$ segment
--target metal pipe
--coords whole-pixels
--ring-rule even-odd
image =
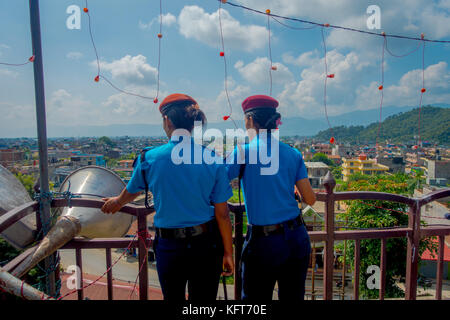
[[[27,300],[48,300],[46,299],[54,300],[50,297],[49,297],[42,292],[29,285],[0,268],[0,288],[12,294]]]
[[[45,98],[44,81],[43,68],[40,25],[39,0],[29,0],[30,19],[32,44],[34,59],[33,65],[34,71],[35,99],[36,105],[37,132],[39,156],[40,183],[41,193],[49,194],[48,167],[48,157],[46,123]],[[50,202],[44,197],[42,200],[42,207],[41,217],[43,224],[48,225],[50,221]],[[46,279],[47,285],[46,293],[52,296],[56,294],[55,277],[55,273],[51,272]],[[49,270],[52,262],[57,258],[55,256],[44,259],[45,270]]]

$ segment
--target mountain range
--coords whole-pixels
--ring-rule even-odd
[[[94,137],[99,136],[165,136],[164,132],[160,124],[114,124],[102,126],[92,126],[90,125],[76,126],[54,125],[48,122],[48,137],[85,137],[90,136]],[[280,136],[313,136],[323,130],[327,130],[328,126],[325,117],[313,119],[308,119],[300,117],[282,118],[283,123],[280,127]],[[379,117],[379,109],[372,109],[368,110],[360,110],[335,116],[329,116],[329,121],[332,126],[344,126],[361,125],[365,126],[378,121]],[[407,106],[401,107],[389,106],[382,109],[382,120],[396,114],[407,112],[418,106]],[[29,128],[14,131],[4,132],[0,132],[0,136],[5,137],[36,137],[35,129]],[[219,129],[224,132],[228,128],[233,128],[232,122],[229,121],[225,122],[209,123],[207,127]],[[433,106],[444,108],[449,108],[450,104],[433,104]],[[236,125],[240,128],[244,127],[242,120],[236,120]]]

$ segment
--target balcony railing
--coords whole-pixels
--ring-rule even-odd
[[[355,240],[353,280],[355,279],[353,287],[353,299],[357,300],[359,296],[360,252],[361,239],[380,239],[381,248],[380,267],[381,272],[379,298],[384,300],[386,285],[386,247],[387,239],[403,237],[407,237],[406,286],[405,300],[416,300],[419,251],[419,242],[421,238],[433,236],[437,236],[439,240],[438,256],[437,260],[436,299],[442,299],[442,289],[444,249],[444,237],[450,234],[450,226],[434,226],[424,227],[420,226],[421,207],[433,201],[450,196],[450,188],[430,193],[421,198],[411,198],[400,195],[376,192],[334,192],[335,182],[329,173],[325,179],[324,186],[326,191],[317,193],[317,200],[323,202],[325,206],[324,215],[324,231],[310,231],[309,235],[312,242],[324,241],[323,284],[323,298],[328,301],[333,298],[334,242],[341,240]],[[406,204],[409,208],[408,217],[408,227],[391,229],[335,231],[335,202],[344,200],[378,200],[389,201]],[[86,239],[76,238],[67,243],[62,249],[75,249],[77,266],[82,270],[82,264],[81,253],[83,249],[105,248],[107,271],[108,299],[113,299],[113,288],[111,252],[111,248],[138,248],[139,271],[139,298],[147,301],[148,289],[148,276],[147,251],[152,242],[149,237],[139,238],[130,242],[130,238],[110,238]],[[0,233],[27,215],[36,213],[36,222],[40,222],[39,209],[39,203],[33,201],[12,210],[0,217]],[[235,264],[239,265],[244,238],[243,229],[243,219],[244,207],[237,204],[229,204],[230,211],[234,214],[234,236]],[[129,204],[120,211],[137,217],[138,234],[147,236],[147,226],[146,217],[155,210]],[[70,200],[70,206],[75,207],[101,208],[104,202],[96,199],[85,199],[75,198]],[[12,272],[35,248],[30,248],[4,266],[4,271]],[[241,299],[242,280],[239,273],[236,273],[234,283],[235,299]],[[52,208],[69,206],[67,199],[53,199],[51,203]],[[83,299],[83,289],[78,289],[78,299]]]

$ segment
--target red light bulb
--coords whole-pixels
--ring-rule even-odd
[[[28,59],[30,62],[34,62],[35,60],[35,56],[34,55],[32,56]]]
[[[83,10],[86,14],[88,12],[88,8],[84,8]]]
[[[221,58],[222,57],[224,56],[224,52],[222,50],[220,53]]]
[[[223,116],[223,120],[226,121],[231,117],[229,116]]]
[[[156,98],[152,101],[156,104],[158,103],[158,98]]]
[[[94,82],[99,82],[99,75],[97,75],[94,80],[96,81]]]
[[[326,76],[329,78],[333,78],[336,76],[334,74],[330,74]]]
[[[378,89],[381,90],[383,90],[384,86],[383,88],[383,85],[380,85]]]
[[[421,90],[422,93],[425,93],[426,91],[425,87],[424,89],[423,87]]]
[[[336,138],[332,137],[330,139],[330,144],[334,144],[335,143],[335,139]]]

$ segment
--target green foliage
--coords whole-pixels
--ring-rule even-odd
[[[450,109],[430,106],[424,106],[421,111],[421,140],[427,140],[448,145],[450,144],[450,136],[448,133],[450,130]],[[417,108],[407,112],[397,114],[387,118],[381,123],[380,138],[381,141],[388,139],[394,143],[398,143],[413,140],[418,131],[418,122],[419,110]],[[378,130],[378,123],[373,123],[365,127],[363,126],[340,126],[325,130],[318,133],[315,138],[321,140],[327,140],[333,135],[337,141],[345,141],[355,143],[366,143],[375,142]]]
[[[20,173],[15,174],[16,178],[20,181],[25,188],[29,194],[32,199],[34,195],[34,190],[33,188],[35,183],[36,177],[33,175],[26,175],[19,172]]]
[[[336,181],[341,180],[342,178],[342,172],[343,170],[341,166],[335,166],[331,168],[331,172]]]
[[[335,165],[334,161],[333,161],[327,157],[327,155],[323,153],[316,153],[312,158],[310,161],[313,162],[322,162],[329,166],[335,166]]]
[[[114,147],[115,145],[113,141],[108,137],[107,136],[103,136],[99,138],[98,141],[99,144],[103,144],[107,145],[111,147]]]
[[[121,160],[134,160],[136,158],[136,154],[134,152],[129,154],[128,155],[122,156],[118,159]]]
[[[346,212],[339,215],[338,219],[347,220],[349,229],[368,228],[379,228],[408,226],[408,210],[407,205],[388,201],[368,201],[356,200],[345,202],[348,207]],[[411,191],[409,187],[411,178],[405,174],[398,173],[393,175],[368,176],[357,174],[350,177],[349,181],[343,183],[339,188],[340,190],[355,191],[371,191],[384,192],[405,195],[410,195]],[[387,240],[386,247],[387,258],[386,275],[386,297],[400,297],[405,294],[396,284],[396,279],[400,279],[405,276],[406,266],[407,238],[392,238]],[[360,294],[366,298],[378,298],[378,289],[368,289],[366,285],[367,280],[370,275],[365,272],[370,265],[380,265],[381,240],[376,239],[371,240],[361,240],[360,253]],[[437,249],[429,237],[421,240],[419,248],[419,257],[427,249],[434,253]],[[353,268],[354,248],[354,241],[348,241],[346,263]],[[336,247],[341,248],[342,244]]]
[[[118,162],[118,160],[116,159],[110,158],[106,156],[104,157],[106,164],[107,168],[113,168],[117,166]]]

